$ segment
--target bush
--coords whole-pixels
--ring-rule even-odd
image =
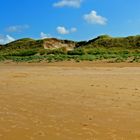
[[[80,48],[76,49],[75,49],[71,51],[67,51],[69,52],[66,54],[71,55],[85,55],[86,53],[84,49]]]
[[[20,51],[12,52],[6,55],[13,56],[31,56],[37,54],[37,50],[22,50]]]

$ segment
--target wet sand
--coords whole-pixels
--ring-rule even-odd
[[[26,65],[20,64],[0,64],[0,140],[140,140],[140,68],[139,64],[109,64],[105,65],[101,64],[93,65],[62,63],[58,64],[40,65],[42,64],[30,64]]]

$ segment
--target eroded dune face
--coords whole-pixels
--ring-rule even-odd
[[[55,66],[20,66],[0,66],[0,140],[116,140],[136,140],[140,139],[140,71],[140,67],[126,67],[122,68],[110,67],[77,67],[63,66],[59,67]]]
[[[71,41],[64,40],[60,40],[53,38],[47,38],[49,39],[45,39],[44,42],[44,48],[47,49],[51,49],[66,48],[68,50],[73,50],[75,47],[75,42]]]

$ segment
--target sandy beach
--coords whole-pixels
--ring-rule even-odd
[[[89,63],[68,63],[42,64],[0,64],[0,140],[140,140],[140,64],[124,64],[126,63],[118,64],[93,64]]]

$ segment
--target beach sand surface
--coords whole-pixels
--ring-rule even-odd
[[[139,64],[93,64],[87,63],[79,64],[66,62],[68,63],[42,64],[0,64],[0,140],[140,140],[140,68]]]

